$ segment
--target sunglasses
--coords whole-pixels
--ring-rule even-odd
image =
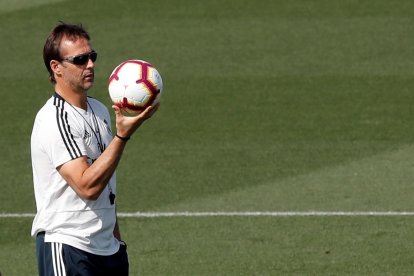
[[[62,59],[62,61],[66,61],[73,64],[78,65],[85,65],[89,60],[89,59],[93,61],[91,62],[95,62],[97,59],[97,52],[93,51],[89,52],[91,53],[87,53],[74,56],[66,57]]]

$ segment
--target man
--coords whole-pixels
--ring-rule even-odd
[[[103,104],[87,95],[87,91],[92,87],[94,80],[94,70],[97,54],[92,48],[89,35],[82,26],[60,23],[52,30],[45,43],[43,53],[44,61],[51,81],[54,85],[55,92],[37,114],[34,124],[31,139],[31,150],[34,188],[37,208],[37,213],[32,225],[32,234],[36,239],[39,275],[128,275],[128,260],[125,243],[122,242],[116,218],[115,202],[116,188],[116,176],[115,171],[128,140],[140,125],[154,114],[159,105],[148,107],[145,111],[134,117],[125,117],[117,106],[113,106],[116,118],[116,136],[112,137],[109,112]]]

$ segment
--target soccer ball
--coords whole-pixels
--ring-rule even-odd
[[[127,115],[135,115],[145,110],[148,106],[156,104],[159,100],[161,96],[163,88],[163,84],[162,79],[158,71],[148,62],[141,60],[126,60],[117,66],[110,75],[108,82],[108,88],[111,100],[116,105]]]

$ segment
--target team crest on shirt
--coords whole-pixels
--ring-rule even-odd
[[[87,139],[91,137],[91,135],[85,128],[85,130],[84,134],[83,139]]]

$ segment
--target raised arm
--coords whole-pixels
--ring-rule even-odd
[[[87,157],[85,156],[72,160],[58,167],[57,170],[80,197],[89,200],[96,200],[107,185],[117,166],[124,150],[127,140],[119,138],[120,137],[126,138],[132,136],[133,134],[143,122],[151,117],[158,108],[158,104],[153,107],[149,107],[137,116],[131,117],[124,116],[121,111],[117,106],[113,106],[116,117],[116,134],[117,134],[105,150],[94,163],[90,165],[87,161]]]

